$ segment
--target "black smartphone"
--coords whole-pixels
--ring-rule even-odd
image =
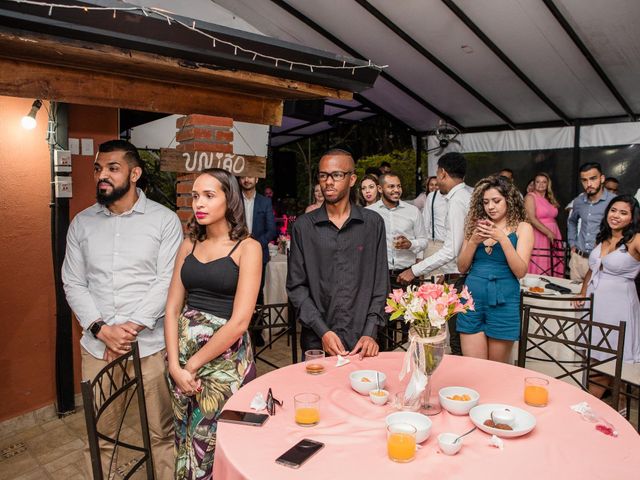
[[[298,468],[312,456],[325,446],[323,443],[309,439],[303,439],[287,451],[282,455],[276,459],[276,463],[293,468]]]
[[[265,414],[232,410],[224,410],[220,415],[218,419],[219,422],[223,422],[240,424],[254,426],[258,427],[263,425],[269,417],[269,415]]]

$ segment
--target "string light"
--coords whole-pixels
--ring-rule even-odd
[[[142,7],[138,6],[122,7],[108,7],[59,4],[30,0],[7,0],[14,3],[45,7],[49,8],[48,15],[51,16],[54,8],[67,9],[81,9],[86,12],[93,11],[113,11],[113,17],[115,20],[117,11],[124,12],[136,12],[141,11],[144,15],[148,17],[150,13],[158,16],[166,20],[168,25],[172,27],[172,22],[195,32],[212,40],[213,49],[218,42],[234,49],[234,55],[237,55],[239,51],[245,54],[252,55],[254,62],[258,57],[262,60],[272,61],[277,68],[279,62],[284,62],[289,63],[291,71],[294,66],[304,68],[309,68],[310,72],[314,72],[314,69],[339,70],[351,70],[354,76],[356,69],[373,68],[380,70],[387,68],[389,65],[376,65],[369,59],[367,65],[347,66],[343,59],[341,66],[323,65],[314,65],[302,62],[294,61],[264,54],[216,37],[205,31],[201,30],[196,27],[196,21],[191,18],[192,24],[190,25],[185,23],[176,18],[172,17],[163,10],[153,7]]]

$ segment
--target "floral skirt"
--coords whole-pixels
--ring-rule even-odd
[[[197,375],[201,382],[202,391],[192,396],[185,396],[176,386],[171,377],[167,375],[172,396],[172,404],[174,416],[176,463],[175,473],[176,479],[193,480],[208,479],[212,478],[213,463],[216,439],[217,419],[229,397],[245,383],[255,378],[255,365],[248,331],[225,352],[200,368]],[[204,345],[227,320],[208,313],[185,308],[178,320],[179,363],[182,367]]]

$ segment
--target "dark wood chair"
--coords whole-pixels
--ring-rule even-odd
[[[297,363],[298,358],[297,331],[295,317],[289,303],[279,303],[277,304],[256,305],[254,315],[255,320],[250,327],[250,331],[255,332],[267,332],[267,338],[264,346],[258,348],[254,346],[254,360],[259,360],[274,368],[279,368],[283,365],[278,366],[264,357],[266,352],[272,348],[273,344],[281,338],[287,337],[287,344],[291,346],[291,355],[292,363]]]
[[[568,268],[570,252],[565,243],[561,241],[555,241],[553,245],[549,248],[533,248],[530,263],[538,268],[542,271],[538,274],[548,276],[557,277],[562,270],[564,278],[569,278]],[[549,266],[542,267],[539,263],[540,258],[548,259]]]
[[[94,480],[111,479],[116,473],[124,479],[127,479],[146,466],[146,479],[154,480],[154,473],[152,455],[139,353],[137,342],[133,342],[131,352],[116,359],[105,366],[94,379],[81,382],[81,386],[87,431],[92,464],[92,472]],[[135,397],[137,402],[142,445],[136,445],[122,440],[121,435],[123,424]],[[108,408],[110,413],[117,416],[117,426],[114,431],[107,431],[98,424]],[[118,457],[121,451],[133,452],[140,455],[123,465],[118,466]],[[101,457],[101,444],[107,450],[111,450],[108,471],[104,472]]]
[[[544,297],[545,303],[557,303],[557,305],[538,305],[534,302],[541,297],[523,292],[521,296],[521,332],[518,350],[518,366],[526,368],[527,360],[547,362],[560,372],[553,377],[559,379],[570,380],[587,392],[590,384],[612,389],[612,406],[617,409],[620,392],[626,322],[622,322],[618,325],[611,325],[593,321],[593,297],[561,297]],[[597,368],[609,362],[614,364],[612,385],[605,385],[598,378]],[[560,359],[551,350],[558,345],[562,345],[565,350],[574,355],[573,359]],[[579,300],[586,302],[583,307],[575,307],[570,303]],[[599,359],[592,356],[595,351],[603,357]]]

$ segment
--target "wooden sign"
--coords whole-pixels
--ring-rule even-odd
[[[197,151],[191,152],[184,152],[173,149],[161,149],[160,159],[161,171],[166,171],[180,173],[196,173],[208,168],[221,168],[231,173],[236,176],[246,176],[262,178],[266,177],[266,157],[240,155],[229,153]]]

